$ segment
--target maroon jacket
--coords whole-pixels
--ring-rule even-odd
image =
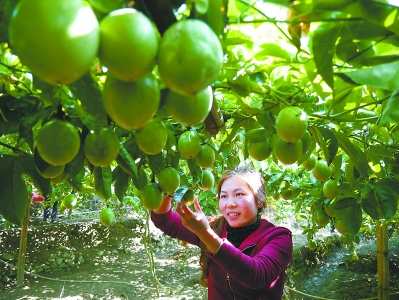
[[[231,299],[240,300],[249,299],[253,300],[258,299],[276,300],[282,298],[285,278],[285,271],[291,261],[293,248],[292,241],[292,235],[289,230],[283,227],[277,227],[263,218],[259,228],[245,239],[238,248],[228,243],[223,243],[216,254],[210,256],[212,262],[209,267],[208,290],[208,300],[224,300]],[[194,245],[199,245],[199,238],[183,225],[179,215],[171,209],[168,213],[162,214],[157,214],[151,211],[151,218],[155,226],[171,237],[184,240]],[[227,226],[226,224],[220,236],[225,239],[227,235]]]

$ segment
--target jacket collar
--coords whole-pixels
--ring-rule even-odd
[[[276,230],[279,231],[287,231],[291,234],[288,229],[281,227],[277,227],[265,219],[262,219],[259,226],[257,230],[253,232],[246,238],[244,240],[241,244],[238,249],[242,251],[243,250],[249,247],[255,246],[258,242],[266,236],[271,234],[271,232]],[[221,234],[221,238],[227,238],[227,223],[226,221],[222,230]]]

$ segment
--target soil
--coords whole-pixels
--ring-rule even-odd
[[[57,223],[47,223],[38,218],[32,218],[28,233],[28,250],[26,256],[24,283],[20,286],[16,286],[16,271],[19,243],[20,228],[2,229],[0,223],[0,278],[3,282],[0,286],[0,299],[167,299],[207,299],[207,290],[200,285],[199,251],[195,246],[185,245],[164,235],[155,228],[145,226],[145,220],[131,213],[126,214],[110,227],[101,225],[96,212],[84,215],[61,216]],[[297,222],[283,221],[283,225],[290,228],[294,233],[294,255],[292,263],[287,272],[286,299],[360,299],[377,299],[377,269],[375,241],[363,239],[357,247],[358,260],[352,262],[347,248],[341,246],[339,234],[321,231],[318,237],[319,245],[316,251],[310,251],[307,247],[306,237],[300,233]],[[389,245],[391,300],[399,299],[399,236],[391,237]],[[150,267],[149,255],[152,251],[153,257],[153,269]],[[146,247],[143,240],[147,240]]]

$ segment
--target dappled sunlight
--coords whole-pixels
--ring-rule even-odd
[[[393,10],[387,17],[384,22],[384,26],[387,27],[391,27],[389,26],[395,25],[393,24],[397,21],[398,15],[398,10]]]
[[[369,161],[369,165],[372,170],[376,173],[378,173],[382,171],[382,167],[380,163],[374,164],[376,163],[370,162]]]

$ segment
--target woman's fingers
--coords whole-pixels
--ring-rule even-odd
[[[196,211],[197,212],[202,213],[202,210],[199,203],[198,198],[197,196],[194,201],[194,207]]]

